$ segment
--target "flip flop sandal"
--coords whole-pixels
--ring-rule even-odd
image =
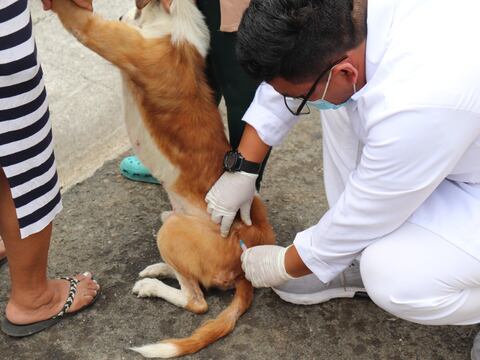
[[[8,260],[7,261],[7,257],[3,257],[5,258],[0,259],[0,267],[1,267],[5,264],[6,264]]]
[[[128,156],[123,159],[120,164],[120,171],[123,176],[133,181],[146,182],[146,183],[159,184],[159,182],[156,178],[152,176],[148,168],[146,168],[136,156]]]
[[[5,318],[1,325],[1,330],[6,334],[13,337],[23,337],[32,335],[42,331],[58,323],[63,319],[70,317],[80,312],[93,305],[99,297],[100,291],[97,292],[97,294],[89,304],[78,310],[73,312],[67,312],[70,307],[73,303],[77,292],[77,287],[80,282],[80,280],[68,277],[62,277],[62,279],[70,282],[70,290],[66,301],[61,311],[56,315],[49,319],[29,324],[21,325],[14,324]]]

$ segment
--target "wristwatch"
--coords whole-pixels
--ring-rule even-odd
[[[224,169],[229,172],[236,172],[241,171],[246,172],[252,174],[259,174],[261,167],[261,163],[257,163],[246,160],[241,153],[236,150],[231,150],[226,153],[224,157]]]

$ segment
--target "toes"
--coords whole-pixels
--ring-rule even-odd
[[[88,305],[92,302],[100,291],[100,287],[96,280],[92,279],[92,275],[90,272],[86,272],[75,276],[75,279],[79,280],[77,287],[77,293],[69,312],[75,312]]]
[[[92,273],[88,272],[84,272],[83,274],[75,276],[76,279],[80,281],[79,285],[78,286],[78,290],[81,296],[84,297],[88,297],[92,299],[95,297],[100,290],[100,286],[96,280],[91,277],[93,277]]]
[[[88,283],[87,287],[89,290],[98,291],[100,290],[100,286],[96,280],[92,280],[92,281]]]
[[[90,287],[93,289],[97,288],[98,284],[96,280],[94,278],[93,280],[93,275],[92,273],[87,271],[82,274],[76,275],[74,278],[80,281],[80,285],[81,284],[88,287],[89,289]]]
[[[85,271],[87,272],[81,273],[83,274],[79,274],[75,276],[74,277],[74,278],[80,281],[87,279],[91,280],[93,276],[91,272]]]
[[[89,300],[93,300],[93,298],[95,298],[97,296],[98,292],[97,290],[87,290],[89,291],[85,291],[85,293],[83,295],[84,298],[89,298]]]

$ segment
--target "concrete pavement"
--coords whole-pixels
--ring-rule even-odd
[[[32,2],[40,52],[43,58],[52,107],[60,174],[68,190],[63,193],[64,210],[56,220],[50,255],[50,276],[59,276],[92,270],[103,287],[102,296],[94,307],[62,322],[49,330],[26,339],[14,340],[0,333],[0,359],[11,360],[49,359],[70,360],[94,360],[141,359],[127,348],[172,337],[187,336],[203,321],[217,315],[231,300],[232,292],[209,291],[207,297],[211,310],[204,316],[194,315],[159,299],[138,299],[130,293],[139,272],[146,266],[160,261],[154,238],[160,224],[160,213],[170,208],[165,193],[159,186],[129,182],[119,175],[117,168],[123,150],[128,148],[128,143],[118,110],[120,101],[117,81],[114,69],[99,58],[80,47],[60,29],[56,19],[40,11],[38,2]],[[413,324],[395,318],[364,299],[343,299],[308,307],[291,305],[281,301],[271,290],[257,290],[253,305],[241,319],[231,335],[187,359],[400,359],[467,359],[477,327],[430,327]],[[273,151],[262,188],[262,195],[268,206],[270,218],[281,244],[285,245],[291,242],[297,232],[317,222],[327,207],[323,189],[321,155],[321,130],[316,113],[300,122],[284,144]],[[3,267],[0,271],[0,308],[5,306],[8,293],[8,271]],[[100,10],[128,8],[130,1],[97,2]]]
[[[54,13],[42,11],[40,0],[30,0],[35,35],[39,54],[45,74],[45,81],[49,97],[50,107],[58,169],[62,185],[65,189],[89,176],[107,160],[112,159],[129,148],[126,132],[121,116],[120,77],[116,68],[102,58],[83,46],[64,30]],[[96,1],[94,9],[106,17],[115,19],[127,11],[133,2],[126,0]]]

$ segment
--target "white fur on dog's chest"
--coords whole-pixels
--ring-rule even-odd
[[[166,188],[172,186],[178,177],[179,171],[169,160],[158,147],[149,132],[141,116],[136,103],[124,80],[123,83],[123,92],[125,120],[128,134],[135,153],[146,167],[151,171],[153,176],[159,180]]]
[[[141,116],[136,103],[124,79],[122,81],[124,105],[124,113],[127,130],[131,143],[135,153],[142,162],[151,172],[154,177],[161,182],[167,192],[174,212],[195,215],[203,218],[207,216],[204,210],[191,204],[173,190],[173,186],[180,174],[179,169],[170,162],[168,158],[159,148],[150,134]]]

